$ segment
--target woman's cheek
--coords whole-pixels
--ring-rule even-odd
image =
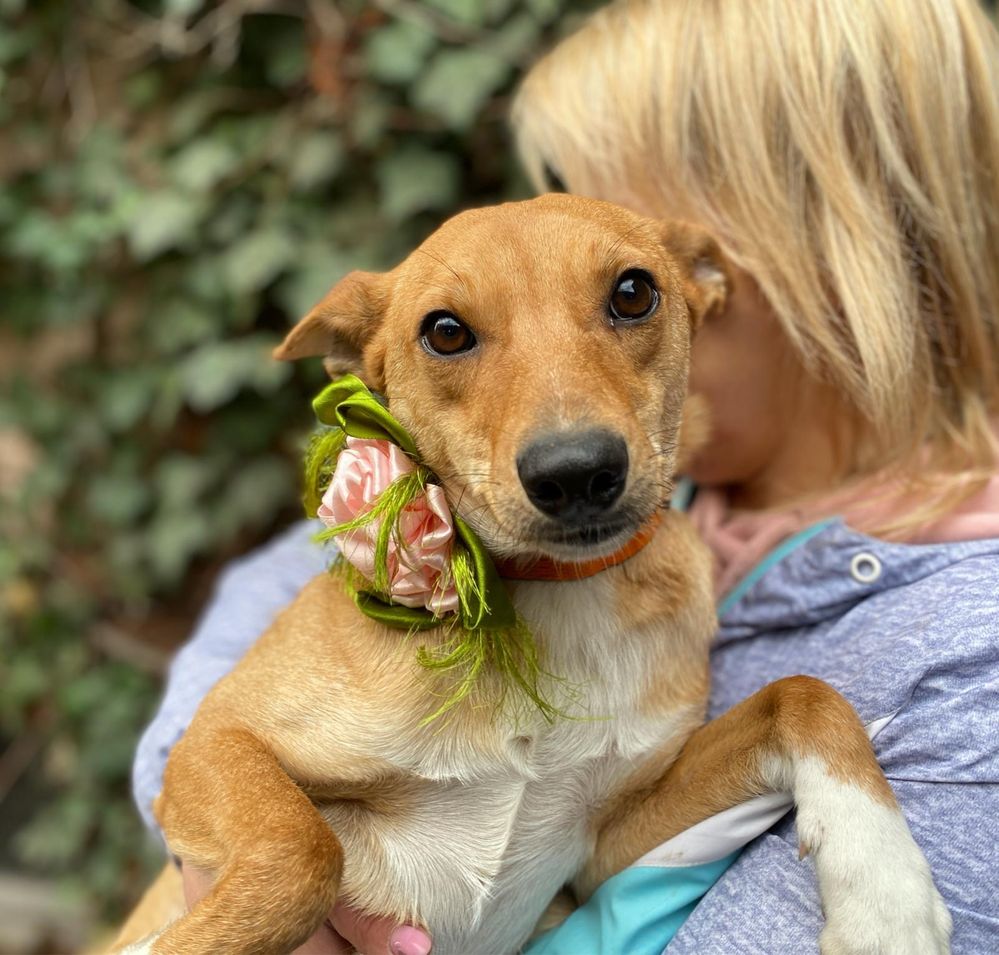
[[[688,475],[699,483],[714,485],[737,484],[751,479],[766,465],[774,437],[771,433],[780,417],[770,406],[768,373],[750,354],[737,355],[726,340],[717,341],[709,329],[703,329],[693,353],[690,383],[691,393],[701,395],[706,401],[710,411],[711,429],[709,441],[688,467]]]

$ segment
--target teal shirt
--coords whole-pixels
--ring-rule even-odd
[[[702,897],[738,856],[736,852],[710,863],[670,868],[652,865],[630,867],[601,885],[585,906],[578,909],[560,926],[536,938],[523,949],[525,955],[609,955],[614,952],[632,955],[660,955]]]

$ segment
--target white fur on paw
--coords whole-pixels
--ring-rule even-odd
[[[814,855],[826,925],[820,936],[821,955],[949,955],[952,918],[934,884],[926,859],[914,840],[901,811],[872,797],[860,787],[831,778],[819,759],[803,759],[794,768],[795,791],[798,798],[797,830],[802,845]]]

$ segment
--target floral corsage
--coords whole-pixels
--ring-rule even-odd
[[[541,669],[533,636],[517,615],[490,556],[471,528],[449,508],[443,488],[420,459],[414,440],[383,403],[356,376],[348,375],[327,386],[312,403],[322,428],[311,439],[305,461],[305,505],[308,516],[316,516],[327,526],[319,538],[336,542],[341,556],[332,569],[341,574],[361,611],[384,624],[411,632],[443,627],[445,637],[433,647],[419,646],[418,661],[429,670],[453,672],[456,685],[430,720],[444,713],[473,692],[488,668],[503,677],[505,685],[519,689],[549,721],[562,714],[540,694]]]

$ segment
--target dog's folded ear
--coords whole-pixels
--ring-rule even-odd
[[[362,374],[364,366],[363,356],[365,347],[379,326],[385,305],[384,275],[356,270],[347,274],[327,294],[289,333],[283,342],[272,352],[275,358],[281,360],[293,360],[305,357],[321,355],[328,373],[333,377],[346,373]]]
[[[707,315],[723,308],[732,283],[731,268],[718,243],[709,232],[698,226],[683,222],[671,222],[664,225],[664,241],[680,267],[684,278],[685,292],[691,316],[692,328],[696,328]]]

